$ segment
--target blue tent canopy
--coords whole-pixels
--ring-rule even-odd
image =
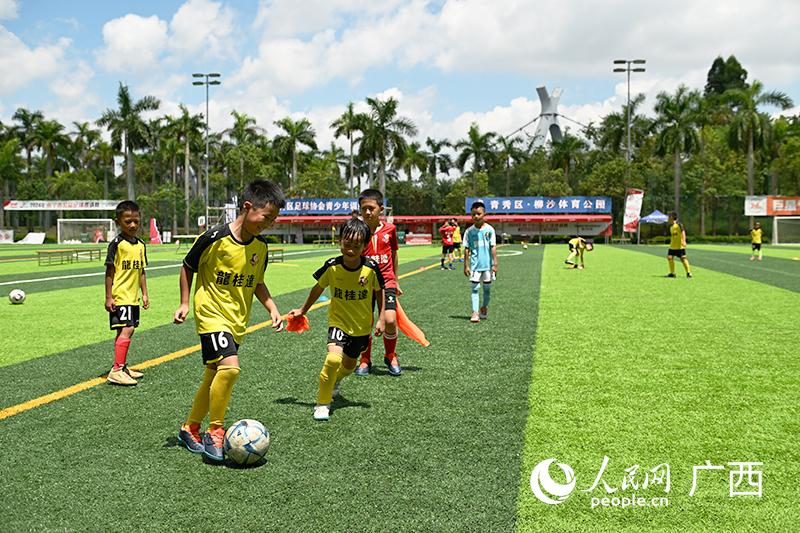
[[[639,223],[652,223],[659,224],[668,222],[668,216],[664,214],[658,210],[655,210],[654,212],[646,216],[639,219]]]

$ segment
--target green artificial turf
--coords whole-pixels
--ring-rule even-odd
[[[518,506],[518,532],[583,531],[634,532],[649,531],[798,531],[800,523],[796,510],[798,414],[800,392],[797,323],[800,294],[693,265],[694,279],[662,277],[667,265],[665,258],[635,252],[633,248],[600,246],[586,257],[586,270],[569,270],[563,263],[566,249],[548,247],[543,266],[538,330]],[[565,502],[552,505],[540,502],[531,491],[530,478],[535,464],[554,458],[574,469],[576,486]],[[729,496],[729,462],[763,462],[763,496]],[[668,497],[668,507],[591,507],[593,498],[633,497]],[[662,485],[641,486],[649,470],[665,462],[671,466],[671,487],[667,494]],[[706,460],[726,470],[702,472],[696,492],[691,496],[693,466],[707,465]],[[621,489],[625,470],[640,465],[634,477],[639,489]],[[608,493],[602,483],[589,492],[607,455],[610,459],[602,479],[616,492]],[[558,484],[568,483],[560,468],[553,464],[548,471]]]

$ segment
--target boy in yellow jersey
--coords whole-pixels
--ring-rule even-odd
[[[150,306],[144,271],[147,261],[145,242],[135,237],[140,225],[140,208],[134,201],[122,201],[116,208],[116,223],[121,233],[109,243],[106,260],[105,293],[105,308],[109,312],[111,329],[116,331],[114,364],[107,377],[108,381],[115,384],[130,386],[138,384],[136,379],[142,377],[143,373],[128,369],[126,362],[128,351],[135,328],[139,325],[140,308],[139,303],[139,294],[140,288],[142,293],[141,308],[146,309]]]
[[[180,305],[174,315],[173,322],[180,325],[188,315],[190,291],[194,275],[198,277],[193,301],[195,325],[201,341],[202,357],[205,368],[203,380],[195,396],[190,414],[180,429],[178,439],[193,453],[202,453],[216,461],[223,461],[224,416],[231,396],[231,392],[240,372],[238,350],[247,326],[254,294],[270,314],[273,328],[277,333],[283,329],[282,318],[264,282],[264,275],[268,259],[268,244],[259,233],[272,226],[281,208],[285,207],[285,198],[279,185],[267,179],[258,179],[245,186],[241,196],[242,206],[238,217],[231,223],[214,227],[198,237],[184,260],[180,276]],[[209,417],[208,429],[201,440],[198,429],[208,413]]]
[[[668,222],[670,225],[670,231],[671,239],[668,254],[668,258],[670,273],[665,277],[675,278],[674,257],[679,257],[685,269],[687,278],[692,278],[688,261],[685,254],[686,242],[686,234],[683,226],[678,220],[678,215],[676,211],[671,211],[668,215]]]
[[[454,256],[459,262],[464,262],[464,260],[461,248],[462,238],[460,228],[456,219],[451,217],[450,221],[450,225],[454,227],[453,238],[453,242]]]
[[[570,254],[565,262],[565,264],[571,265],[571,268],[574,268],[574,262],[571,260],[575,257],[580,256],[580,266],[577,268],[584,268],[584,262],[583,257],[584,251],[593,251],[593,243],[588,243],[583,237],[577,237],[568,241]]]
[[[762,241],[763,231],[760,226],[760,222],[755,222],[754,229],[750,229],[751,243],[752,253],[751,254],[750,261],[754,260],[754,252],[758,249],[758,260],[762,260],[762,254],[761,247]]]
[[[362,254],[372,236],[369,226],[362,220],[350,218],[340,226],[339,239],[342,255],[329,259],[313,276],[317,281],[302,308],[291,311],[295,318],[306,314],[311,306],[319,299],[326,287],[330,286],[331,302],[328,315],[329,323],[326,360],[319,376],[319,387],[317,403],[314,409],[313,420],[329,420],[332,399],[338,396],[342,379],[354,372],[359,357],[367,350],[370,341],[373,319],[373,291],[377,299],[379,316],[375,329],[375,336],[381,336],[384,331],[384,280],[378,262]]]

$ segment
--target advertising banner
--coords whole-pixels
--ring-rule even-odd
[[[281,210],[281,215],[322,215],[326,214],[331,215],[346,215],[359,210],[358,199],[287,199],[286,207]]]
[[[486,214],[553,214],[564,213],[568,214],[587,213],[611,213],[611,197],[604,197],[566,196],[568,197],[508,197],[466,198],[465,205],[465,212],[469,215],[471,206],[476,201],[482,201],[486,206]]]
[[[628,189],[628,194],[626,198],[624,217],[624,221],[623,232],[635,232],[640,218],[644,191],[633,189]]]
[[[15,200],[5,202],[5,210],[19,211],[26,210],[32,211],[53,210],[99,210],[114,211],[119,203],[119,200]]]

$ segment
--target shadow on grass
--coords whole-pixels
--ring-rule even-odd
[[[360,402],[352,402],[340,395],[336,398],[334,398],[331,407],[331,412],[340,409],[354,407],[361,407],[367,409],[371,409],[371,404]],[[303,402],[293,397],[289,397],[281,399],[275,400],[275,403],[287,405],[295,405],[307,407],[314,407],[316,403]]]

